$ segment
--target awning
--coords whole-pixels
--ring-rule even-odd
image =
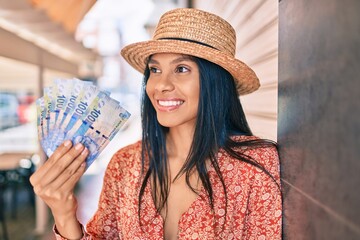
[[[0,0],[0,56],[11,58],[34,64],[39,64],[38,56],[36,54],[36,48],[45,50],[45,54],[43,53],[41,64],[52,69],[63,60],[64,65],[69,64],[78,67],[83,61],[91,61],[96,58],[96,54],[92,51],[83,47],[83,45],[75,40],[75,33],[77,26],[84,16],[95,3],[95,0],[63,0],[59,1],[49,0]],[[46,58],[53,59],[48,61]]]

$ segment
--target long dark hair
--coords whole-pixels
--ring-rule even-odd
[[[218,149],[222,148],[231,156],[255,166],[261,169],[275,180],[267,170],[252,158],[235,150],[242,146],[253,147],[258,147],[277,146],[274,142],[267,140],[234,141],[231,137],[239,135],[251,136],[252,133],[249,127],[237,93],[233,77],[223,68],[209,61],[195,57],[191,57],[198,65],[200,76],[200,96],[195,129],[190,151],[184,165],[174,180],[185,173],[187,185],[196,193],[198,192],[191,186],[189,179],[192,172],[195,168],[198,173],[202,184],[207,193],[211,207],[213,208],[213,193],[212,186],[207,173],[206,160],[210,162],[222,184],[226,200],[227,198],[227,190],[222,176],[217,158]],[[147,184],[151,177],[154,202],[158,213],[163,209],[166,203],[169,192],[170,181],[168,173],[168,168],[166,148],[166,135],[168,128],[162,126],[158,123],[155,110],[145,90],[147,81],[150,75],[150,70],[146,68],[144,75],[142,107],[142,166],[143,178],[139,195],[139,220],[142,198]]]

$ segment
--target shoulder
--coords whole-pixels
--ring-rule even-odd
[[[137,169],[141,167],[141,141],[138,141],[134,143],[126,146],[118,150],[112,157],[109,163],[107,168],[107,172],[111,172],[114,174],[126,172],[131,169]]]
[[[260,145],[252,144],[255,140],[257,142],[262,140],[256,136],[235,136],[231,139],[237,143],[246,142],[250,143],[243,146],[240,145],[233,150],[241,155],[242,155],[261,165],[263,167],[278,181],[280,178],[280,166],[278,152],[275,145],[271,144]],[[259,170],[258,168],[250,164],[231,156],[222,149],[220,152],[226,160],[225,159],[224,164],[230,164],[239,169],[240,169],[252,172],[258,172]]]
[[[142,142],[140,141],[138,141],[134,143],[126,146],[118,150],[113,156],[113,158],[117,159],[126,158],[132,157],[136,155],[140,155],[141,153],[141,148]]]

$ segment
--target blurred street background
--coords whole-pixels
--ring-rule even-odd
[[[39,145],[37,137],[35,100],[42,96],[44,87],[49,86],[55,78],[76,78],[94,82],[100,89],[110,91],[112,97],[118,100],[132,115],[128,122],[83,176],[77,188],[80,221],[85,224],[96,210],[104,171],[113,153],[122,147],[139,140],[141,131],[139,106],[142,75],[131,68],[121,57],[119,53],[122,47],[130,43],[150,39],[160,15],[171,9],[181,7],[193,7],[216,13],[229,21],[237,31],[238,39],[236,55],[253,68],[259,77],[262,85],[260,90],[250,96],[241,97],[251,127],[256,135],[277,141],[278,25],[278,2],[257,0],[253,1],[239,0],[130,0],[84,0],[80,1],[68,0],[0,0],[0,239],[53,239],[51,231],[53,221],[48,209],[41,200],[35,197],[29,182],[29,177],[46,159]]]

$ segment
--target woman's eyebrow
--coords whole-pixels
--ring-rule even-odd
[[[148,62],[148,64],[159,64],[159,62],[151,58],[150,58]]]
[[[194,62],[194,61],[191,57],[186,55],[183,55],[175,59],[170,62],[172,64],[176,64],[183,61],[189,61]]]
[[[169,63],[172,64],[176,64],[183,61],[189,61],[194,62],[193,58],[189,56],[185,55],[183,55],[179,57],[174,59]],[[148,62],[148,64],[158,64],[160,63],[156,60],[152,58],[150,58]]]

